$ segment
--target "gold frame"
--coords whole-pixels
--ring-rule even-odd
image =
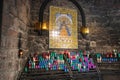
[[[78,49],[78,37],[77,22],[77,10],[70,9],[58,7],[50,6],[50,10],[49,25],[49,48],[64,49]]]

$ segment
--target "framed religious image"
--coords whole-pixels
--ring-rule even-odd
[[[78,39],[77,24],[77,10],[64,8],[58,7],[50,6],[50,10],[49,25],[49,46],[50,50],[51,48],[56,49],[54,48],[59,49],[78,49]]]

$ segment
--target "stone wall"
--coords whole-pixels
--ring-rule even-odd
[[[19,48],[18,49],[19,37],[19,33],[23,34],[22,35],[21,41],[22,47],[21,47],[23,50],[24,54],[28,53],[27,52],[27,41],[28,35],[27,35],[29,23],[30,15],[30,5],[29,0],[4,0],[3,7],[2,25],[1,39],[0,52],[0,80],[16,80],[18,75],[19,75],[19,71],[24,67],[23,65],[23,61],[25,61],[25,58],[22,59],[18,58],[18,50]]]
[[[120,15],[120,9],[119,0],[84,0],[77,0],[79,4],[80,4],[83,9],[85,13],[86,19],[86,23],[87,25],[90,29],[89,40],[87,40],[83,39],[80,33],[78,32],[79,33],[78,38],[79,36],[79,49],[85,49],[86,47],[86,43],[88,42],[95,41],[96,43],[96,47],[90,47],[90,49],[96,52],[98,52],[109,51],[115,48],[119,48],[120,42],[120,31],[119,27],[120,23],[120,19],[118,18]],[[37,33],[34,32],[34,26],[33,26],[36,21],[38,21],[39,15],[39,10],[41,5],[44,0],[31,0],[31,7],[31,26],[29,30],[29,36],[28,41],[30,41],[28,46],[32,53],[38,51],[38,52],[47,51],[49,50],[48,45],[48,35],[38,36]],[[47,6],[45,9],[44,14],[43,21],[46,21],[49,25],[49,6],[57,6],[61,7],[70,8],[78,10],[76,6],[73,4],[68,0],[52,0]],[[80,30],[81,24],[81,16],[79,12],[79,10],[78,13],[78,30]]]
[[[34,23],[38,21],[39,21],[39,11],[41,4],[41,2],[45,1],[43,0],[40,1],[38,0],[35,1],[31,0],[31,4],[32,2],[31,7],[32,5],[31,10],[31,26],[29,30],[29,36],[28,41],[30,41],[28,46],[31,51],[29,52],[33,53],[37,51],[37,52],[41,53],[43,51],[48,51],[48,50],[50,51],[48,44],[49,43],[48,40],[49,42],[48,31],[46,36],[43,31],[43,35],[42,36],[36,35],[38,34],[34,32]],[[54,6],[63,7],[64,5],[64,8],[74,9],[78,10],[77,8],[73,3],[68,0],[61,0],[57,1],[59,0],[53,0],[55,1],[52,0],[46,7],[44,11],[43,20],[44,21],[48,22],[47,23],[48,26],[49,24],[49,8],[50,6]],[[79,39],[79,43],[82,42],[82,43],[80,46],[79,44],[79,48],[83,49],[87,46],[85,46],[86,42],[86,40],[82,39],[82,37],[80,33],[78,33],[80,41]],[[80,12],[78,11],[78,16],[79,14],[78,18],[78,22],[79,20],[78,25],[79,26],[78,29],[79,31],[82,25]],[[56,51],[60,51],[61,50],[57,50],[53,49]]]
[[[118,16],[120,16],[120,5],[119,7],[120,1],[118,0],[109,0],[111,1],[105,0],[98,0],[100,1],[94,0],[87,0],[83,2],[86,3],[85,8],[86,16],[87,24],[90,28],[90,32],[89,36],[91,41],[96,41],[96,46],[97,44],[96,48],[97,52],[100,52],[112,50],[112,49],[117,48],[119,49],[120,47],[119,48],[120,43],[119,45],[120,39],[119,41],[120,37],[117,35],[120,35],[120,29],[119,31],[120,27],[120,19],[118,19]],[[86,11],[86,9],[88,10],[90,11]],[[85,2],[87,1],[88,3]]]
[[[18,49],[19,37],[19,33],[23,34],[22,35],[21,42],[22,47],[20,48],[24,50],[25,55],[27,55],[27,53],[31,53],[38,52],[40,53],[44,51],[48,51],[49,50],[48,46],[48,42],[49,38],[47,34],[40,36],[36,34],[38,33],[34,32],[34,24],[37,20],[38,22],[39,14],[39,9],[41,5],[44,0],[4,0],[3,13],[2,19],[3,17],[2,24],[1,40],[0,51],[0,80],[16,80],[19,74],[19,73],[24,66],[22,65],[25,63],[25,59],[27,58],[18,58]],[[78,38],[79,36],[79,49],[85,49],[86,47],[86,43],[88,42],[95,41],[96,43],[96,47],[90,48],[93,50],[97,52],[100,52],[112,50],[114,48],[119,48],[120,42],[120,17],[119,19],[120,13],[120,1],[118,0],[75,0],[79,2],[85,13],[86,19],[86,23],[87,25],[90,29],[89,40],[87,40],[83,39],[83,38],[79,32],[77,33],[79,33]],[[75,9],[77,10],[76,6],[73,4],[68,0],[52,0],[47,6],[44,13],[44,20],[42,21],[47,21],[48,25],[49,23],[49,5],[62,7]],[[79,10],[78,13],[78,30],[80,30],[81,26],[81,16],[79,12]],[[57,51],[59,50],[54,50]]]

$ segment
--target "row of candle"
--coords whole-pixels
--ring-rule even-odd
[[[67,59],[67,60],[69,63],[73,71],[74,70],[78,70],[79,72],[83,71],[81,72],[85,71],[89,71],[91,69],[95,69],[96,67],[94,63],[92,58],[88,57],[87,54],[82,54],[84,53],[80,51],[80,52],[75,53],[77,52],[71,52],[66,54],[68,54]]]
[[[113,51],[114,52],[101,53],[96,53],[96,59],[98,63],[106,62],[110,63],[119,62],[120,60],[120,53]]]
[[[29,61],[29,66],[28,67],[33,69],[34,68],[39,68],[49,70],[62,70],[67,71],[67,67],[63,58],[63,54],[58,54],[54,52],[50,53],[52,54],[46,53],[41,54],[43,55],[35,55],[32,57],[31,58]]]
[[[49,53],[35,54],[31,57],[29,58],[28,63],[27,65],[28,69],[38,69],[53,70],[65,70],[63,71],[67,72],[69,71],[67,66],[65,62],[66,61],[68,62],[72,70],[78,70],[79,72],[88,71],[91,69],[95,69],[96,67],[94,63],[92,58],[89,58],[88,54],[85,52],[85,53],[81,51],[79,52],[70,52],[66,51],[68,52],[64,52],[64,54],[57,53],[53,52]],[[66,59],[63,57],[66,56]]]

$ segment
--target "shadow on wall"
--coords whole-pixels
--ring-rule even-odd
[[[2,30],[1,31],[2,25],[2,14],[3,4],[3,0],[0,0],[0,45],[1,43],[1,32]]]

